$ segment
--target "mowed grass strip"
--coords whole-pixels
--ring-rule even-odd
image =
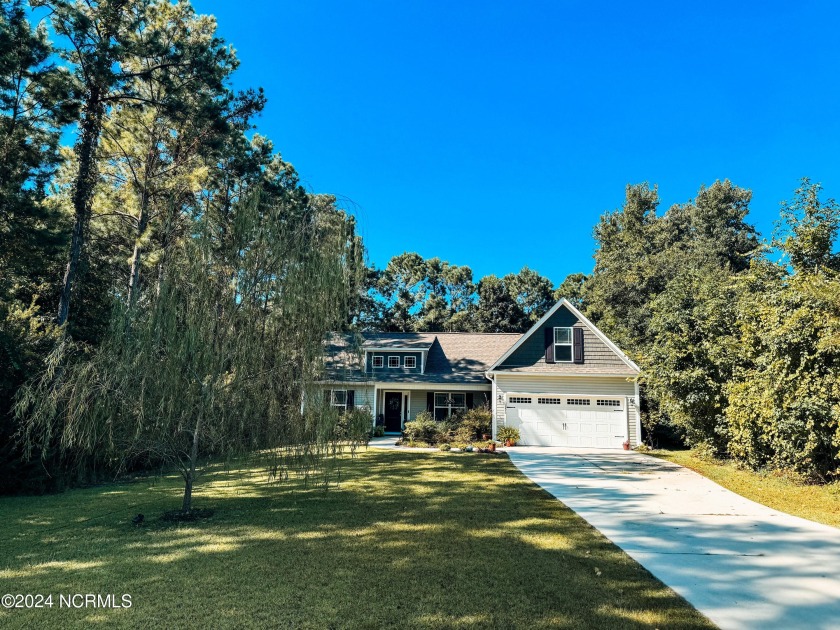
[[[691,450],[661,450],[648,451],[648,454],[677,463],[703,475],[718,484],[748,499],[786,513],[835,527],[840,527],[840,481],[822,485],[808,484],[792,475],[773,471],[757,472],[742,467],[734,462],[703,458]]]
[[[325,492],[294,481],[279,485],[267,482],[263,470],[226,471],[219,467],[201,479],[194,506],[215,509],[215,515],[204,521],[174,525],[158,520],[160,514],[179,505],[181,488],[177,477],[76,490],[59,495],[0,499],[0,593],[70,593],[131,594],[133,606],[128,609],[53,609],[0,611],[0,626],[12,628],[137,627],[208,628],[709,628],[710,622],[562,504],[524,478],[505,456],[396,452],[369,450],[343,462],[342,483]],[[137,528],[129,521],[137,511],[146,514],[146,525]]]

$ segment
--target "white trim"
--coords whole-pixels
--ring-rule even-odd
[[[369,347],[365,348],[366,353],[367,352],[427,352],[430,346],[422,346],[418,347]]]
[[[546,323],[551,316],[562,306],[564,306],[583,323],[629,367],[635,371],[640,373],[640,368],[628,357],[576,308],[564,298],[561,298],[545,315],[524,334],[519,339],[516,343],[488,368],[487,373],[493,373],[494,368],[501,364],[517,349],[529,338]]]
[[[631,446],[638,446],[643,444],[641,422],[641,407],[640,394],[639,381],[635,380],[635,389],[634,404],[636,419],[635,418],[636,430],[636,436],[637,444]]]
[[[407,369],[415,369],[416,367],[416,357],[412,355],[407,355],[403,357],[403,367]],[[413,362],[413,365],[409,366],[407,363],[410,358]]]
[[[378,412],[378,388],[374,382],[373,389],[373,420],[372,424],[374,431],[376,427],[376,420]],[[383,424],[383,431],[384,429],[384,422]]]
[[[391,389],[398,388],[402,390],[447,391],[476,391],[489,392],[491,388],[491,382],[470,384],[464,383],[446,383],[424,382],[411,382],[377,381],[378,386]]]
[[[399,368],[400,366],[400,356],[398,355],[389,355],[388,358],[388,368],[390,369],[395,368]],[[396,364],[392,366],[392,359],[396,359]]]
[[[496,414],[497,410],[497,404],[496,400],[497,396],[497,384],[494,376],[491,380],[492,380],[492,392],[491,407],[492,413],[491,432],[491,436],[494,441],[496,439],[497,431],[497,418]]]
[[[380,355],[373,354],[371,358],[371,363],[372,369],[383,369],[384,367],[384,356]],[[377,359],[381,360],[382,364],[380,365],[376,365],[376,363],[375,363]]]
[[[573,372],[569,373],[556,371],[518,371],[492,370],[485,373],[489,378],[496,375],[515,376],[524,376],[528,377],[532,376],[543,377],[566,378],[621,378],[630,381],[635,380],[636,376],[632,375],[617,373],[595,373]]]
[[[421,374],[425,374],[425,367],[427,352],[429,351],[423,351],[421,354]]]
[[[555,326],[552,330],[552,354],[555,363],[574,363],[574,326]],[[557,357],[556,350],[557,346],[570,347],[570,356],[569,360],[559,360]],[[556,340],[557,336],[555,332],[559,329],[569,330],[569,343],[558,343]]]

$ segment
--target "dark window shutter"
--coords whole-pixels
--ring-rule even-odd
[[[584,361],[583,332],[583,328],[577,327],[573,329],[573,353],[574,363],[582,364]]]
[[[427,392],[427,411],[434,413],[434,393],[432,392]]]
[[[347,390],[347,408],[349,409],[353,409],[355,405],[355,391],[353,390]]]
[[[326,389],[325,392],[325,401],[327,405],[331,405],[332,403],[332,390],[330,389]]]
[[[554,333],[553,328],[549,327],[544,330],[545,338],[545,363],[550,364],[555,363],[554,356]]]
[[[471,392],[466,392],[465,399],[466,397],[466,403],[467,409],[471,409],[474,408],[474,394]]]

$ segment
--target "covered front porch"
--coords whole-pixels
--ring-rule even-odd
[[[438,420],[443,420],[453,414],[475,407],[490,406],[491,398],[491,384],[415,384],[401,383],[397,384],[379,383],[374,386],[374,424],[384,427],[385,434],[400,434],[406,423],[415,419],[420,412],[429,411]]]

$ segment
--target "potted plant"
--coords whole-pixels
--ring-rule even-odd
[[[498,439],[504,443],[508,447],[513,447],[520,438],[520,434],[518,428],[507,426],[503,426],[498,429],[497,434]]]
[[[627,451],[630,450],[630,444],[629,440],[625,440],[622,444],[623,450]]]

